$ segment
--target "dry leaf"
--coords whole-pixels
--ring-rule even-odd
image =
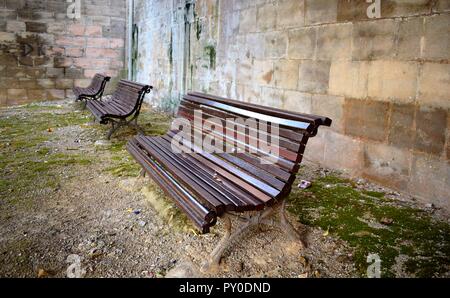
[[[391,218],[384,217],[380,220],[380,224],[381,223],[385,225],[391,225],[393,223],[393,219]]]
[[[308,278],[308,273],[306,272],[301,274],[297,277],[300,278]]]
[[[306,258],[302,256],[300,256],[299,260],[302,265],[306,267],[308,264],[308,262]]]
[[[47,276],[49,275],[48,272],[47,272],[43,269],[39,269],[38,272],[38,278],[48,277]]]
[[[53,129],[49,127],[47,130],[49,132],[53,132]]]

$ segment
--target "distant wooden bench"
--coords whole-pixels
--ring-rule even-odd
[[[273,140],[278,139],[277,156],[273,163],[261,162],[275,153],[261,148],[251,148],[255,139],[251,133],[253,129],[245,126],[231,134],[213,130],[212,134],[224,140],[225,144],[239,144],[246,152],[235,150],[230,153],[209,153],[198,148],[188,140],[183,140],[183,145],[198,150],[193,153],[175,153],[172,144],[180,145],[179,140],[173,142],[179,130],[172,130],[162,136],[136,136],[128,142],[127,149],[143,168],[142,174],[148,173],[151,177],[174,201],[203,233],[209,232],[210,227],[215,225],[218,217],[224,218],[226,227],[225,236],[210,256],[207,266],[218,265],[222,254],[228,245],[249,227],[261,224],[275,223],[266,218],[276,210],[280,211],[280,222],[276,223],[305,246],[301,236],[286,219],[284,199],[290,192],[309,137],[315,136],[320,125],[331,126],[331,119],[324,117],[297,113],[223,98],[201,93],[193,92],[184,96],[178,110],[178,117],[194,122],[194,111],[201,111],[203,124],[210,122],[211,117],[219,118],[224,128],[226,119],[254,119],[260,123],[267,122],[278,125],[278,134]],[[232,235],[230,215],[235,216],[243,222]],[[193,130],[205,136],[205,132],[193,126]]]
[[[86,103],[88,100],[97,100],[101,99],[102,95],[103,95],[106,84],[111,78],[102,74],[96,74],[93,78],[89,86],[85,88],[79,87],[75,87],[74,86],[73,91],[76,97],[76,101],[83,101],[83,99]]]
[[[113,125],[107,135],[108,140],[116,130],[122,126],[127,125],[131,125],[140,131],[141,130],[137,123],[137,121],[145,94],[150,92],[153,87],[126,80],[120,80],[116,89],[108,101],[90,101],[87,103],[87,107],[101,124],[106,124],[110,123]]]

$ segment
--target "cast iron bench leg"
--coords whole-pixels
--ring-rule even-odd
[[[202,271],[206,272],[207,271],[214,272],[219,268],[219,264],[223,254],[228,247],[242,234],[248,231],[254,226],[258,226],[262,224],[272,226],[278,226],[282,231],[287,232],[292,239],[299,242],[302,248],[306,248],[306,243],[301,235],[286,218],[285,209],[286,200],[283,200],[281,204],[279,203],[274,206],[267,208],[266,209],[255,213],[245,218],[237,217],[242,222],[234,232],[232,232],[232,226],[230,218],[231,213],[227,213],[224,215],[225,233],[221,240],[210,255],[208,261],[203,264]],[[279,207],[279,222],[275,221],[272,219],[268,219]]]

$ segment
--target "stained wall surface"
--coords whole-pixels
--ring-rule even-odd
[[[165,109],[175,109],[181,95],[188,90],[203,91],[240,100],[301,112],[325,115],[334,120],[331,129],[321,129],[319,135],[310,141],[304,158],[326,166],[364,177],[401,191],[413,194],[423,201],[446,207],[450,207],[450,116],[450,1],[402,0],[381,1],[380,15],[370,19],[367,13],[370,2],[353,0],[201,0],[193,1],[171,0],[135,0],[134,21],[139,29],[136,70],[138,81],[151,83],[157,88],[147,100]]]

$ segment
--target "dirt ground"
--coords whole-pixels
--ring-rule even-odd
[[[167,276],[258,277],[348,277],[362,276],[355,266],[355,248],[336,234],[313,224],[306,226],[308,248],[303,249],[277,228],[265,227],[249,232],[227,251],[218,272],[200,272],[200,266],[219,240],[224,231],[220,221],[210,234],[199,235],[187,220],[149,178],[138,177],[139,169],[124,149],[125,141],[135,133],[130,129],[123,129],[109,141],[105,140],[106,127],[92,123],[92,117],[78,105],[62,102],[53,102],[0,110],[1,153],[0,168],[2,177],[0,187],[0,277],[65,277],[75,272],[83,277],[162,277]],[[168,128],[170,117],[147,110],[143,111],[141,122],[148,134],[161,134]],[[302,177],[314,182],[325,169],[308,164],[302,168]],[[431,215],[438,220],[448,222],[448,215],[436,209]],[[288,216],[295,225],[300,225],[295,211]],[[364,187],[370,190],[382,188],[364,181]],[[413,202],[407,197],[397,194],[398,202]],[[400,270],[397,276],[411,276]],[[449,276],[440,270],[438,276]],[[444,235],[444,241],[449,241],[448,235]],[[443,261],[448,261],[448,252]]]

